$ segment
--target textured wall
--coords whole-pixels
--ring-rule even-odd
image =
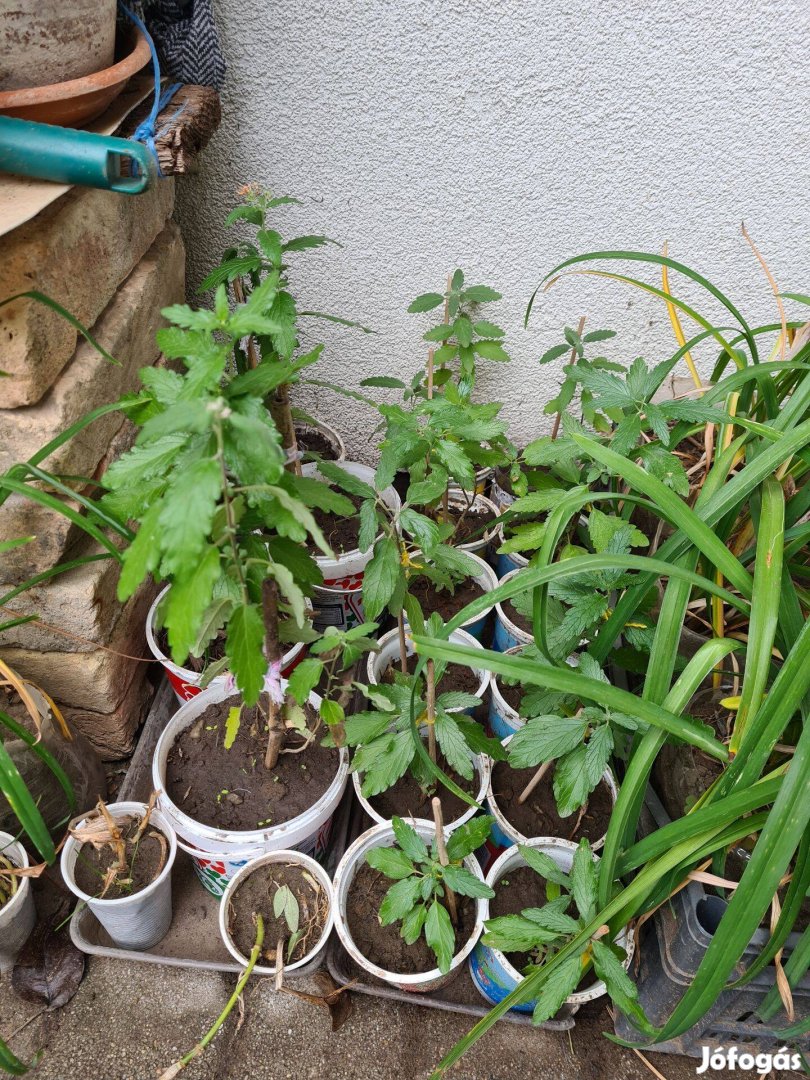
[[[190,257],[189,281],[196,284],[226,242],[221,223],[237,187],[250,180],[304,198],[306,206],[285,211],[282,228],[329,233],[345,246],[297,256],[295,278],[306,304],[361,320],[377,330],[375,337],[327,328],[320,336],[328,345],[320,375],[350,386],[369,374],[410,374],[425,354],[420,339],[427,318],[404,313],[414,294],[440,287],[454,265],[501,290],[505,298],[491,314],[510,329],[511,366],[489,365],[481,389],[503,400],[516,437],[526,439],[545,428],[541,407],[554,392],[555,371],[538,367],[535,358],[584,313],[590,326],[609,325],[621,331],[614,354],[661,359],[671,342],[663,308],[621,285],[580,277],[560,284],[542,299],[527,331],[522,328],[522,311],[536,283],[559,259],[598,247],[658,248],[668,238],[671,252],[713,278],[755,319],[770,319],[775,311],[769,290],[738,230],[744,219],[784,289],[807,290],[807,194],[810,184],[807,120],[810,90],[799,60],[810,25],[810,7],[801,0],[739,4],[730,0],[595,4],[588,0],[455,0],[438,4],[422,0],[215,0],[229,66],[221,129],[206,154],[203,174],[182,184],[181,217]],[[369,422],[362,406],[310,391],[308,403],[339,424],[355,457],[369,455]]]

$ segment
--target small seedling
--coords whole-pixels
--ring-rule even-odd
[[[524,909],[521,913],[492,918],[486,922],[482,943],[505,953],[529,953],[531,961],[522,971],[528,975],[535,966],[547,963],[567,946],[593,918],[598,908],[598,869],[588,841],[583,839],[575,852],[570,873],[566,874],[548,854],[526,845],[517,845],[522,858],[544,885],[546,902],[543,906]],[[605,984],[609,995],[621,1011],[640,1023],[642,1031],[649,1026],[637,1000],[637,989],[622,965],[624,951],[607,936],[607,928],[600,928],[580,951],[566,958],[542,986],[533,1015],[533,1023],[541,1023],[554,1016],[591,968]]]
[[[133,820],[131,814],[118,822],[113,818],[103,800],[99,799],[95,810],[76,828],[69,828],[70,835],[81,845],[88,845],[98,851],[109,848],[115,858],[105,872],[97,871],[102,883],[97,899],[103,899],[112,887],[125,892],[131,890],[134,878],[134,868],[138,855],[140,843],[149,825],[149,821],[157,799],[157,792],[152,792],[147,808],[132,836],[127,835]],[[161,850],[160,862],[155,873],[155,878],[160,875],[168,855],[168,843],[161,830],[153,829],[148,835],[159,843]],[[81,849],[77,858],[82,859]]]
[[[430,848],[413,828],[396,816],[391,820],[396,843],[389,847],[374,848],[366,854],[366,863],[396,882],[388,889],[379,911],[380,923],[384,926],[401,921],[401,936],[408,945],[414,944],[422,934],[433,952],[442,973],[449,971],[455,951],[455,932],[449,908],[454,902],[456,894],[473,898],[488,898],[494,895],[492,889],[463,866],[463,859],[484,843],[489,834],[492,817],[482,816],[462,825],[449,836],[443,856],[435,839]]]

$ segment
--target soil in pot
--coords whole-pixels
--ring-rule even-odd
[[[236,948],[248,958],[256,940],[257,915],[261,914],[264,922],[265,938],[260,962],[275,968],[278,940],[282,939],[285,966],[298,961],[311,951],[320,939],[329,914],[329,898],[322,886],[311,873],[297,863],[267,863],[259,866],[243,880],[230,898],[228,914],[228,931]],[[293,932],[282,911],[278,918],[274,913],[274,903],[277,892],[284,887],[292,893],[298,908],[297,928]],[[298,933],[292,951],[288,945]]]
[[[243,707],[239,731],[229,750],[224,749],[224,738],[230,706],[227,701],[209,705],[194,724],[182,733],[168,754],[166,782],[167,795],[178,808],[195,820],[211,827],[235,831],[249,831],[282,824],[305,812],[323,795],[334,779],[339,766],[339,750],[321,746],[318,737],[301,753],[284,753],[301,745],[301,737],[294,732],[288,732],[275,769],[267,770],[263,762],[266,739],[264,719],[256,707]],[[309,728],[314,728],[317,718],[313,709],[307,704],[305,711]]]
[[[566,818],[559,817],[553,791],[553,769],[549,771],[523,804],[518,803],[518,798],[536,772],[536,768],[514,769],[506,762],[497,762],[493,768],[492,789],[500,811],[515,829],[527,837],[547,836],[577,841],[585,837],[593,844],[604,836],[607,830],[613,807],[610,793],[605,783],[600,783],[589,797],[586,810],[579,821],[579,811]]]
[[[692,746],[666,743],[662,748],[656,760],[653,773],[655,786],[668,813],[674,819],[681,817],[701,794],[706,791],[722,772],[724,768],[720,762]],[[690,703],[686,711],[689,715],[711,727],[719,740],[724,741],[729,737],[732,717],[728,709],[720,706],[720,699],[731,694],[731,689],[715,692],[700,692]]]
[[[325,460],[337,461],[337,455],[334,447],[327,437],[317,429],[307,426],[300,428],[296,426],[295,431],[296,441],[298,449],[308,455],[316,455]]]
[[[456,692],[462,692],[475,695],[481,683],[480,677],[473,669],[457,664],[449,664],[437,686],[437,693]],[[398,658],[385,670],[381,682],[390,683],[394,682],[394,673],[401,670],[400,662]],[[408,657],[406,665],[408,673],[412,675],[416,667],[417,659],[415,654]]]
[[[418,601],[426,618],[435,611],[446,623],[470,603],[483,595],[485,590],[472,578],[468,578],[456,585],[453,593],[446,589],[438,589],[426,576],[419,576],[409,583],[409,591]]]
[[[519,866],[507,870],[495,884],[495,897],[490,900],[489,905],[490,918],[519,914],[523,909],[544,907],[547,901],[545,882],[534,870],[527,866]],[[505,954],[513,967],[522,972],[524,968],[535,963],[535,958],[528,952],[510,952]],[[580,983],[577,989],[584,990],[597,981],[592,969]],[[573,902],[567,913],[576,918]]]
[[[522,702],[525,692],[523,687],[518,684],[511,684],[499,680],[497,684],[501,696],[514,711],[520,715]]]
[[[530,619],[517,611],[511,600],[502,601],[501,607],[506,617],[516,626],[529,635],[533,635],[533,627]]]
[[[441,784],[431,785],[426,792],[417,779],[409,770],[391,787],[368,800],[379,815],[388,820],[395,815],[405,818],[415,817],[425,819],[432,819],[431,799],[436,795],[440,798],[444,822],[450,824],[469,810],[469,805]],[[475,798],[478,788],[478,773],[474,772],[473,780],[467,780],[449,766],[441,753],[437,754],[437,765],[463,790]]]
[[[316,522],[321,529],[329,546],[336,555],[344,554],[358,549],[360,527],[359,516],[359,509],[362,501],[359,497],[340,492],[351,501],[356,512],[350,516],[343,517],[320,509],[313,509],[312,513]],[[311,544],[309,549],[321,555],[320,549],[315,549]]]
[[[168,842],[159,829],[148,825],[140,839],[135,839],[142,820],[138,818],[131,818],[125,826],[121,819],[117,820],[125,846],[124,859],[127,867],[117,873],[115,881],[105,890],[105,876],[119,860],[115,849],[109,844],[97,849],[89,843],[84,843],[78,848],[74,871],[74,877],[77,887],[91,897],[112,900],[130,896],[143,890],[159,876],[168,855]]]
[[[353,940],[359,951],[370,961],[385,970],[401,974],[416,974],[434,970],[438,965],[435,955],[422,936],[413,945],[407,946],[400,934],[401,922],[382,927],[379,922],[379,907],[394,881],[363,862],[357,869],[348,894],[346,920]],[[457,894],[458,921],[455,930],[454,955],[463,949],[474,930],[476,919],[476,901]]]
[[[449,521],[454,527],[455,531],[452,537],[452,545],[457,546],[482,540],[495,523],[498,515],[491,508],[478,504],[467,508],[450,506],[446,514],[440,506],[433,515],[438,522]]]

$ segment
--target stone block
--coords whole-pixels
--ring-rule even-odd
[[[0,408],[0,471],[26,459],[86,413],[138,387],[138,369],[153,364],[159,355],[154,333],[164,324],[160,309],[183,298],[185,256],[179,230],[172,223],[164,229],[112,299],[92,329],[97,340],[121,365],[113,365],[98,353],[91,344],[82,338],[69,364],[48,392],[35,404],[22,408]],[[42,465],[50,471],[83,476],[92,475],[124,421],[122,415],[116,411],[97,420],[58,448]]]
[[[152,683],[146,676],[134,680],[120,704],[111,712],[97,712],[92,710],[67,707],[61,709],[67,721],[87,738],[104,761],[116,760],[130,754],[134,748],[138,729],[144,720],[155,691]]]
[[[75,188],[18,229],[3,238],[3,258],[0,264],[0,299],[35,289],[57,301],[87,327],[94,324],[121,284],[150,247],[172,213],[174,202],[174,180],[166,179],[134,198],[92,188]],[[55,312],[34,300],[23,298],[0,310],[0,339],[2,343],[2,369],[12,376],[2,381],[0,402],[5,409],[34,404],[42,398],[76,351],[77,331]]]

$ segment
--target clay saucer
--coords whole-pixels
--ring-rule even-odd
[[[140,31],[133,28],[125,42],[126,55],[117,63],[92,75],[51,85],[11,90],[0,92],[0,114],[48,124],[73,127],[85,125],[101,114],[118,95],[129,78],[144,67],[150,61],[150,50],[146,39]]]

